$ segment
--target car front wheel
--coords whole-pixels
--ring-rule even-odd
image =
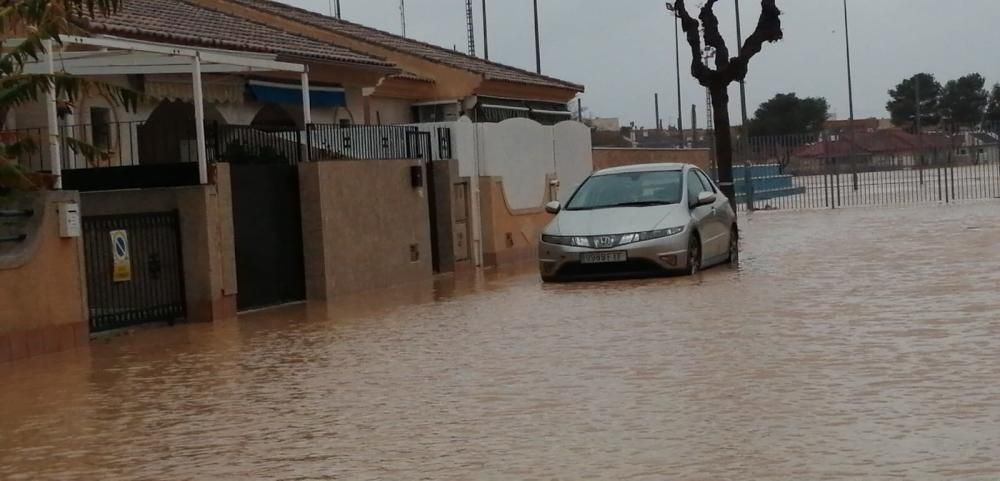
[[[687,274],[692,276],[696,275],[701,271],[702,263],[702,247],[700,239],[697,235],[691,235],[689,242],[687,269]]]
[[[734,264],[738,262],[739,252],[739,232],[738,228],[735,224],[731,229],[730,237],[729,242],[728,261]]]

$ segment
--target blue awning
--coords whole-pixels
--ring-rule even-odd
[[[301,87],[297,85],[257,81],[248,81],[248,87],[252,96],[258,101],[264,103],[270,103],[296,105],[303,105]],[[346,95],[343,88],[310,86],[310,103],[312,107],[337,107],[346,106]]]

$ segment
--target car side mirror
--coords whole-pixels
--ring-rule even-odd
[[[712,192],[704,191],[706,192],[701,192],[698,196],[697,201],[695,205],[697,207],[706,205],[710,205],[715,203],[717,199],[717,195]]]
[[[556,215],[561,211],[562,207],[559,201],[553,201],[545,204],[545,211],[550,214]]]

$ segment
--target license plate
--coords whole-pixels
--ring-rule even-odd
[[[615,263],[626,262],[628,259],[627,253],[623,251],[615,251],[613,252],[608,252],[586,253],[581,254],[581,263],[586,264]]]

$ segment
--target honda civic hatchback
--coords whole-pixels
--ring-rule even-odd
[[[593,174],[581,184],[564,207],[557,201],[546,205],[546,212],[557,215],[544,230],[539,243],[539,268],[542,279],[547,282],[583,277],[677,272],[692,275],[707,267],[734,260],[738,254],[739,233],[735,213],[729,200],[701,169],[689,164],[650,164],[602,170]]]

